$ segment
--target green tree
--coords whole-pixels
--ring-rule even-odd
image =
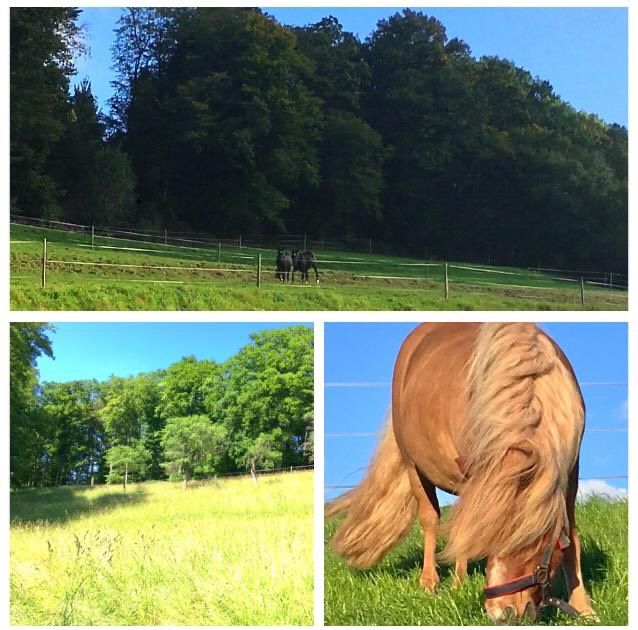
[[[40,458],[48,430],[47,419],[41,408],[38,398],[39,388],[39,376],[36,366],[37,359],[41,356],[53,357],[52,343],[49,335],[54,330],[52,326],[42,323],[15,323],[9,325],[9,348],[10,358],[9,373],[10,395],[10,479],[13,486],[42,484]]]
[[[164,418],[195,415],[200,415],[206,412],[205,405],[205,399],[207,390],[220,375],[220,368],[215,361],[206,360],[198,361],[193,355],[182,359],[167,368],[159,384],[159,393],[158,408],[160,415]]]
[[[77,24],[80,10],[73,8],[12,8],[10,10],[10,89],[11,151],[10,162],[11,206],[12,210],[35,216],[55,215],[58,211],[58,192],[56,182],[47,168],[52,147],[64,134],[68,110],[67,96],[69,77],[75,73],[72,56],[84,50],[81,31]]]
[[[49,426],[48,440],[41,455],[46,477],[55,485],[79,484],[84,482],[96,473],[103,458],[103,427],[98,413],[99,405],[99,389],[96,381],[70,381],[63,383],[44,383],[42,390],[42,408],[48,420]]]
[[[237,468],[247,468],[257,451],[263,454],[263,462],[271,468],[276,462],[284,466],[299,465],[308,462],[303,451],[308,419],[313,409],[314,389],[313,366],[314,359],[312,330],[304,326],[294,326],[286,329],[259,332],[251,336],[252,341],[224,364],[223,378],[211,389],[206,401],[208,412],[214,423],[225,426],[231,438],[230,456]]]
[[[207,416],[201,415],[188,416],[168,418],[162,434],[162,445],[164,449],[165,459],[164,465],[169,475],[181,477],[185,487],[194,476],[200,474],[212,474],[218,471],[220,465],[224,460],[229,444],[228,432],[222,425],[213,425]]]
[[[146,449],[141,441],[132,439],[130,445],[117,445],[109,448],[106,454],[106,460],[109,466],[110,471],[106,481],[112,484],[122,482],[125,490],[132,475],[136,480],[140,480],[144,478],[151,460],[151,453]]]

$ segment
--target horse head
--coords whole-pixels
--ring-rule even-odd
[[[539,540],[536,546],[505,555],[493,555],[488,559],[484,592],[486,598],[485,605],[486,611],[493,623],[506,624],[525,616],[532,620],[536,619],[539,609],[549,606],[555,606],[572,615],[577,613],[565,601],[550,596],[550,588],[556,576],[563,557],[564,549],[571,543],[561,527],[559,535],[549,532]]]

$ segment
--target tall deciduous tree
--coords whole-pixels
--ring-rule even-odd
[[[10,8],[10,104],[11,138],[11,209],[33,216],[55,215],[59,211],[57,183],[47,168],[51,147],[63,136],[68,110],[67,98],[69,77],[74,74],[73,55],[83,50],[82,34],[77,22],[80,10],[72,8],[14,8]]]

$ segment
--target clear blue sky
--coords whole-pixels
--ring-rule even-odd
[[[423,12],[435,17],[445,24],[449,38],[459,37],[469,45],[474,56],[494,55],[512,60],[535,75],[550,81],[557,93],[577,109],[596,114],[606,121],[627,125],[628,107],[627,92],[627,9],[621,8],[422,8]],[[106,102],[111,94],[110,81],[114,78],[110,50],[113,40],[113,30],[121,8],[87,8],[79,18],[86,26],[92,56],[78,60],[77,82],[88,75],[101,107],[106,110]],[[400,8],[268,8],[264,9],[282,23],[292,25],[311,24],[328,15],[337,17],[346,30],[353,32],[363,40],[373,31],[377,22],[397,12]]]
[[[330,433],[355,432],[380,432],[391,403],[390,381],[397,353],[405,337],[416,327],[416,323],[325,323],[325,485],[355,485],[361,478],[374,450],[377,437],[331,437]],[[598,479],[612,475],[627,475],[627,386],[594,386],[586,383],[627,383],[627,326],[623,323],[551,323],[540,325],[560,345],[572,364],[581,385],[587,408],[587,424],[581,452],[581,477]],[[335,387],[334,383],[365,383],[378,386],[360,387]],[[615,488],[627,488],[627,479],[605,481]],[[619,432],[593,432],[589,430],[610,428],[626,430]],[[326,489],[327,499],[343,491]],[[445,502],[450,499],[441,494]]]
[[[107,379],[110,375],[127,376],[166,367],[184,357],[193,355],[199,359],[212,359],[218,362],[223,362],[248,343],[250,334],[258,331],[284,328],[293,324],[285,323],[119,323],[56,323],[56,333],[51,335],[55,359],[41,357],[38,362],[41,381],[64,381],[86,379]]]

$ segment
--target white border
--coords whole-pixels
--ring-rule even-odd
[[[502,321],[589,322],[629,322],[629,382],[634,383],[638,358],[638,315],[632,307],[634,292],[638,290],[636,258],[630,246],[630,299],[628,312],[554,311],[419,311],[409,312],[363,311],[354,312],[310,311],[259,312],[247,311],[212,312],[154,312],[69,311],[63,312],[21,311],[11,312],[9,306],[9,244],[7,207],[5,220],[0,227],[0,257],[4,262],[0,267],[0,283],[5,291],[0,308],[4,328],[0,350],[4,368],[0,377],[0,402],[4,418],[9,419],[8,378],[8,321],[89,322],[288,322],[313,323],[315,331],[315,427],[314,594],[315,629],[323,627],[323,567],[324,403],[324,322]],[[574,0],[488,0],[438,0],[430,4],[430,8],[465,7],[469,8],[584,7],[627,8],[629,29],[629,129],[636,118],[635,61],[638,52],[638,9],[628,1]],[[8,478],[9,464],[8,423],[5,419],[0,441],[0,452],[3,458],[0,512],[0,562],[2,569],[0,576],[0,626],[9,628],[9,503]],[[9,135],[8,80],[9,59],[6,53],[0,63],[0,76],[5,96],[1,101],[3,158],[5,167],[0,175],[6,208],[9,195],[8,175]],[[292,6],[317,7],[411,7],[428,9],[424,4],[393,2],[350,2],[321,0],[305,4],[274,0],[263,5],[271,8]],[[8,6],[77,6],[90,7],[113,6],[176,6],[177,2],[104,1],[89,0],[81,3],[57,2],[10,2]],[[636,617],[636,591],[632,569],[637,566],[637,549],[631,527],[637,520],[634,502],[630,501],[630,543],[629,618],[631,623]],[[636,195],[633,188],[636,178],[635,139],[630,131],[629,139],[630,153],[630,212],[629,227],[630,241],[634,246],[636,219],[631,215]],[[635,468],[633,462],[638,453],[634,431],[629,431],[629,483],[631,487]],[[240,1],[233,2],[190,2],[184,4],[203,6],[255,6],[254,2]],[[0,24],[0,36],[5,43],[9,41],[8,7]],[[638,404],[630,386],[629,401],[629,417],[638,417]]]

